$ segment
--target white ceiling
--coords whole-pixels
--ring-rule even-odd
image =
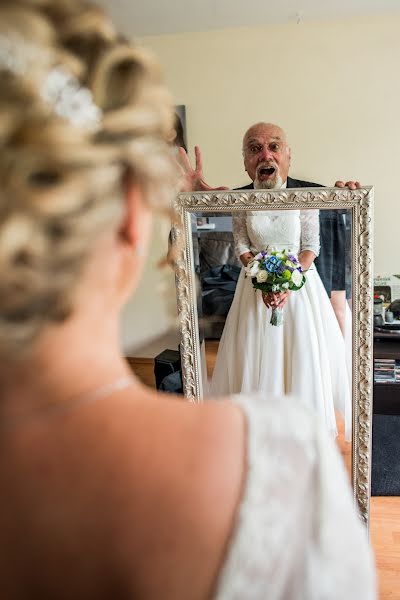
[[[130,35],[141,36],[204,31],[216,29],[283,23],[291,23],[319,20],[328,20],[393,13],[400,13],[400,0],[200,0],[131,0],[96,0],[108,10],[121,30]]]

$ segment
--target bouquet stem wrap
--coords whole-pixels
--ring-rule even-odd
[[[283,308],[280,308],[276,307],[272,309],[271,319],[270,320],[270,324],[274,326],[280,326],[283,324],[284,320]]]

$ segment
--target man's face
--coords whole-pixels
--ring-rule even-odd
[[[285,135],[282,129],[274,125],[262,124],[253,127],[245,134],[243,146],[244,163],[246,171],[254,183],[255,188],[279,189],[286,180],[289,169],[291,156],[290,149],[287,144]]]

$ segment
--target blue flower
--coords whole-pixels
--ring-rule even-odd
[[[268,257],[265,261],[265,265],[268,272],[272,273],[276,273],[280,271],[281,267],[284,266],[283,261],[275,256],[274,257],[273,255]]]

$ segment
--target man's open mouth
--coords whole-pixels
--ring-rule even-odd
[[[258,171],[258,176],[261,177],[269,177],[275,173],[275,168],[273,167],[260,167]]]

